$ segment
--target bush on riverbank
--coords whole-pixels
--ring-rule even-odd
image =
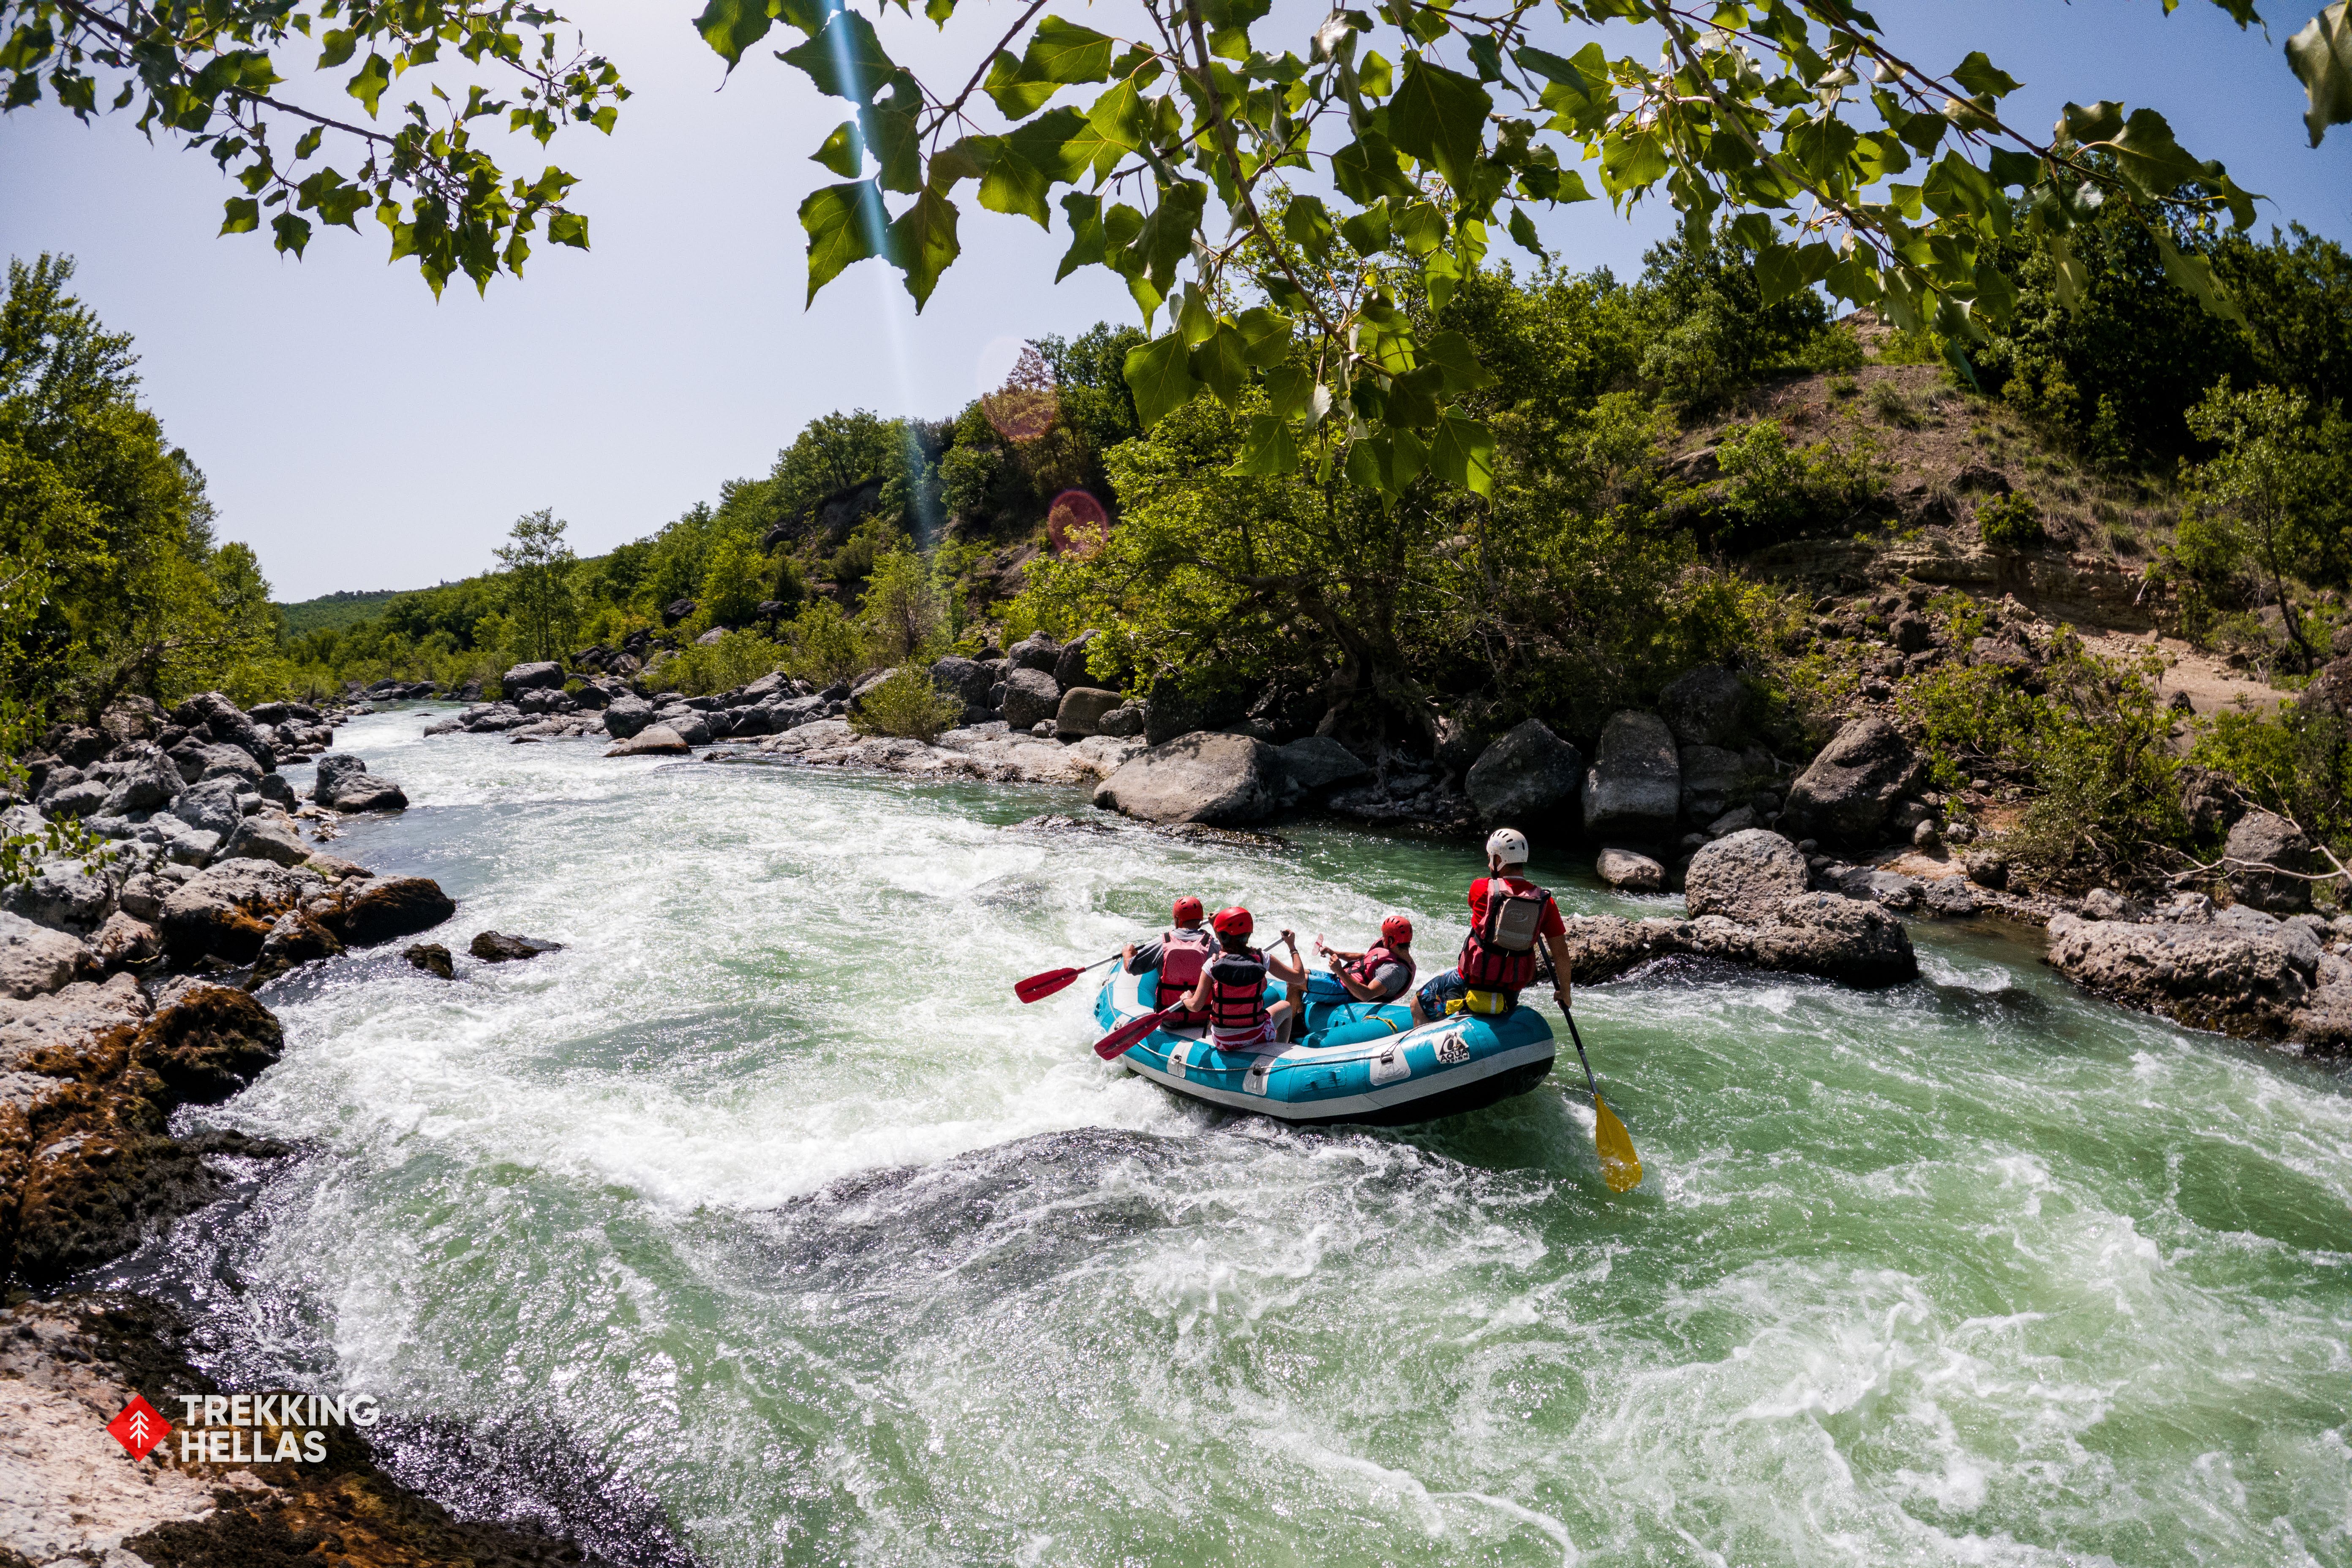
[[[930,741],[960,721],[961,706],[940,694],[926,667],[909,664],[900,666],[866,694],[850,716],[851,726],[857,733]]]

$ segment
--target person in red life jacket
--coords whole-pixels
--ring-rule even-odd
[[[1267,1005],[1263,994],[1269,976],[1302,989],[1307,980],[1292,931],[1284,931],[1279,939],[1292,952],[1288,965],[1249,944],[1255,921],[1248,910],[1236,906],[1219,911],[1212,922],[1220,946],[1184,1002],[1188,1011],[1207,1015],[1210,1041],[1221,1049],[1274,1048],[1281,1046],[1289,1017],[1297,1010],[1292,998]]]
[[[1121,951],[1125,973],[1139,975],[1157,970],[1159,976],[1153,1007],[1160,1011],[1179,1002],[1192,990],[1218,943],[1204,923],[1203,905],[1198,898],[1188,895],[1176,899],[1171,912],[1174,924],[1157,939],[1141,944],[1128,942]],[[1188,1014],[1171,1021],[1171,1026],[1191,1026],[1203,1021],[1200,1016]]]
[[[1328,959],[1329,968],[1354,1001],[1385,1004],[1398,999],[1411,987],[1416,966],[1410,949],[1414,930],[1409,919],[1398,914],[1382,921],[1380,942],[1360,952],[1331,949],[1317,937],[1318,952]]]
[[[1570,962],[1566,949],[1564,923],[1551,894],[1525,878],[1529,846],[1524,835],[1512,827],[1496,828],[1486,842],[1489,875],[1472,882],[1468,893],[1472,925],[1454,968],[1431,980],[1415,994],[1412,1012],[1416,1025],[1463,1011],[1490,1016],[1509,1013],[1517,1004],[1518,994],[1538,977],[1538,945],[1549,952],[1556,1001],[1565,1013],[1570,1004]]]

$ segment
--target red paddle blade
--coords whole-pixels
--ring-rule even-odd
[[[1177,1009],[1169,1009],[1136,1019],[1108,1035],[1097,1042],[1094,1047],[1097,1054],[1105,1060],[1114,1059],[1154,1030]]]
[[[1033,1003],[1064,989],[1085,971],[1076,968],[1064,968],[1036,974],[1016,982],[1013,988],[1017,998],[1024,1004]]]

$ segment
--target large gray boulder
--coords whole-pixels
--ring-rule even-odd
[[[1694,824],[1709,824],[1730,810],[1733,800],[1745,798],[1750,773],[1747,764],[1738,753],[1716,745],[1685,744],[1680,751],[1681,804],[1685,819]]]
[[[1002,705],[1005,721],[1016,731],[1026,731],[1040,721],[1055,718],[1062,693],[1049,670],[1024,665],[1012,670],[1006,679]]]
[[[257,858],[226,859],[196,875],[164,900],[160,923],[167,952],[183,963],[211,955],[233,963],[247,963],[257,955],[278,917],[325,889],[325,879],[309,870]]]
[[[546,689],[561,689],[565,679],[560,665],[551,660],[519,664],[509,668],[500,679],[501,692],[510,700],[525,691]]]
[[[2287,1042],[2315,1051],[2339,1053],[2352,1046],[2352,964],[2323,951],[2301,928],[2259,919],[2193,918],[2146,922],[2085,920],[2062,912],[2047,926],[2048,963],[2074,983],[2118,1003],[2166,1016],[2186,1025],[2242,1037]]]
[[[1060,645],[1044,630],[1037,630],[1006,652],[1013,669],[1031,669],[1052,678],[1058,665],[1061,652]]]
[[[1368,775],[1374,770],[1337,740],[1328,736],[1307,736],[1276,748],[1285,774],[1291,786],[1303,795],[1310,795]]]
[[[1878,908],[1822,892],[1786,898],[1751,924],[1716,915],[1684,921],[1591,916],[1570,917],[1565,923],[1574,980],[1580,984],[1605,982],[1670,956],[1703,957],[1756,968],[1813,975],[1859,988],[1875,988],[1904,983],[1917,976],[1917,962],[1903,923]]]
[[[172,815],[193,829],[212,832],[225,841],[236,829],[243,816],[236,779],[217,778],[188,787],[173,805]]]
[[[1885,836],[1889,809],[1911,790],[1923,766],[1900,731],[1884,719],[1874,716],[1849,722],[1791,784],[1784,804],[1781,827],[1796,837],[1853,848],[1874,848]]]
[[[159,752],[146,751],[122,763],[99,812],[104,816],[121,816],[134,812],[156,810],[169,805],[186,787],[174,763]]]
[[[320,758],[312,798],[320,805],[341,813],[405,810],[408,803],[404,792],[394,782],[368,773],[363,760],[352,753],[330,753]]]
[[[1085,738],[1098,734],[1100,721],[1104,715],[1121,705],[1121,695],[1116,691],[1074,685],[1063,692],[1055,716],[1056,739]]]
[[[6,910],[45,926],[84,937],[98,928],[117,907],[117,884],[106,875],[94,873],[84,862],[62,858],[45,861],[33,868],[29,879],[6,890]]]
[[[1275,749],[1249,736],[1198,731],[1152,748],[1123,765],[1097,788],[1094,804],[1149,821],[1163,823],[1196,822],[1210,826],[1244,826],[1262,819],[1276,806],[1283,781],[1283,761]]]
[[[1065,691],[1089,684],[1087,661],[1091,647],[1098,635],[1094,629],[1084,631],[1059,650],[1052,671],[1057,683]]]
[[[1736,740],[1744,727],[1748,696],[1740,679],[1718,665],[1702,665],[1682,675],[1661,693],[1658,710],[1672,731],[1684,745],[1727,746]]]
[[[1667,879],[1665,868],[1656,859],[1632,850],[1612,847],[1602,849],[1596,858],[1595,873],[1604,884],[1622,891],[1654,893],[1664,890]]]
[[[54,993],[72,981],[81,969],[95,963],[85,945],[73,936],[39,925],[13,913],[0,912],[0,992],[10,997],[23,999]]]
[[[173,724],[194,731],[200,723],[208,730],[215,742],[231,745],[246,752],[262,771],[275,768],[275,752],[248,717],[221,692],[210,691],[194,695],[174,709],[171,716]]]
[[[1671,836],[1680,812],[1680,773],[1675,742],[1664,721],[1654,713],[1625,710],[1612,717],[1603,730],[1584,784],[1583,818],[1588,836],[1658,841]]]
[[[937,660],[930,668],[934,683],[942,693],[960,701],[968,709],[987,709],[990,692],[997,678],[990,667],[979,661],[957,656],[950,656]]]
[[[201,784],[218,779],[240,780],[249,786],[257,787],[265,769],[245,748],[224,742],[195,748],[192,754],[185,749],[173,754],[186,784]]]
[[[218,852],[221,860],[264,858],[287,867],[300,866],[310,853],[291,819],[277,812],[265,811],[246,816]]]
[[[327,804],[330,797],[347,777],[365,773],[366,764],[362,758],[352,752],[330,752],[321,755],[316,764],[311,799],[322,805]]]
[[[1715,914],[1749,924],[1765,920],[1787,900],[1806,893],[1809,880],[1807,858],[1787,837],[1768,829],[1753,828],[1730,834],[1697,849],[1685,873],[1685,903],[1691,918]]]
[[[641,730],[632,736],[619,740],[604,753],[606,758],[639,755],[671,755],[686,753],[690,750],[688,743],[677,730],[667,724],[652,724]]]
[[[1556,736],[1541,721],[1529,718],[1486,748],[1465,773],[1465,790],[1483,824],[1489,826],[1507,822],[1539,831],[1559,814],[1573,812],[1582,783],[1583,759],[1578,748]]]
[[[654,721],[655,710],[652,704],[635,695],[623,695],[614,699],[604,710],[603,723],[607,732],[616,740],[625,741],[637,734]]]
[[[2313,853],[2308,839],[2292,821],[2264,809],[2249,811],[2231,829],[2225,845],[2226,878],[2233,898],[2240,903],[2273,913],[2294,913],[2308,908],[2310,884],[2295,874],[2312,870]]]

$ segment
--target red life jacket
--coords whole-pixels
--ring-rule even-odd
[[[1214,935],[1202,927],[1190,930],[1169,930],[1160,938],[1160,965],[1155,1002],[1156,1008],[1163,1010],[1180,1003],[1192,990],[1209,956],[1216,950]]]
[[[1373,976],[1383,964],[1393,963],[1402,964],[1406,972],[1405,983],[1391,996],[1402,994],[1410,987],[1417,967],[1409,954],[1396,952],[1383,942],[1376,942],[1358,960],[1348,963],[1342,967],[1357,984],[1372,988]]]
[[[1219,1042],[1255,1043],[1265,1038],[1269,1015],[1262,995],[1268,971],[1263,951],[1251,949],[1240,953],[1220,951],[1211,960],[1206,968],[1210,979],[1209,1018],[1213,1038]]]
[[[1534,983],[1538,970],[1537,948],[1545,917],[1553,901],[1549,891],[1533,886],[1525,890],[1513,890],[1500,876],[1487,878],[1485,913],[1465,940],[1456,968],[1466,985],[1479,989],[1517,992]]]

